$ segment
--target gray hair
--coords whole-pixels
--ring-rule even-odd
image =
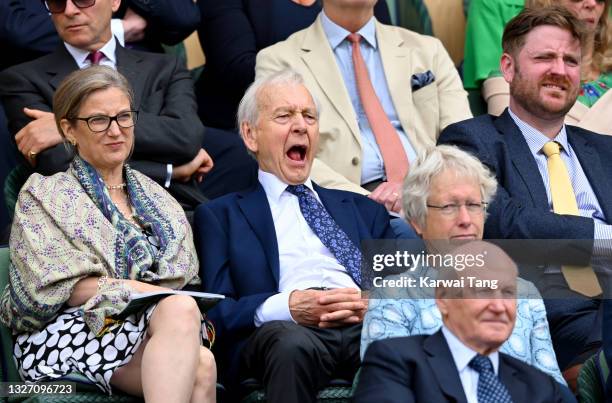
[[[244,136],[242,127],[242,123],[246,123],[251,127],[256,127],[261,109],[260,95],[266,87],[284,85],[290,86],[293,85],[304,85],[316,105],[317,119],[320,113],[320,104],[309,88],[305,85],[303,76],[298,72],[290,68],[283,70],[258,79],[249,86],[239,104],[237,114],[237,125],[242,136]]]
[[[434,178],[448,170],[461,176],[476,180],[480,185],[482,200],[488,204],[497,191],[497,181],[488,169],[474,156],[454,146],[441,145],[430,149],[421,154],[415,162],[411,164],[409,172],[404,181],[402,198],[404,213],[408,221],[413,221],[419,225],[425,225],[427,214],[427,201],[430,195],[431,185]]]

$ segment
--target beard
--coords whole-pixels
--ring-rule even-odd
[[[565,116],[573,106],[576,101],[580,87],[571,82],[567,77],[549,74],[540,79],[531,79],[523,76],[518,66],[515,66],[515,73],[513,81],[510,84],[510,93],[512,98],[516,102],[525,110],[541,119],[551,120],[561,118]],[[553,100],[545,98],[541,91],[549,91],[542,86],[546,84],[556,85],[565,88],[565,92],[558,89],[559,93],[556,97],[552,94],[548,94],[547,98],[557,98],[557,103]],[[564,101],[560,101],[562,97],[566,97]]]

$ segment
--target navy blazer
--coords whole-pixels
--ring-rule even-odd
[[[357,388],[354,397],[354,403],[365,402],[389,403],[396,402],[408,403],[413,402],[455,402],[466,403],[467,399],[452,355],[443,333],[439,331],[431,335],[424,335],[386,339],[375,341],[368,347],[362,365]],[[562,392],[559,385],[553,378],[531,366],[503,353],[499,353],[499,365],[498,376],[507,389],[513,402],[528,402],[533,403],[573,401],[571,395]]]
[[[216,327],[218,337],[215,346],[221,374],[225,365],[237,367],[240,351],[247,337],[255,330],[254,319],[256,309],[269,297],[278,293],[279,279],[279,262],[278,247],[274,225],[268,201],[263,187],[258,183],[255,188],[248,191],[230,194],[197,207],[194,218],[194,228],[196,247],[200,259],[201,273],[204,291],[224,294],[227,298],[207,313]],[[362,195],[345,191],[326,189],[313,184],[315,189],[328,212],[356,245],[367,239],[396,238],[389,224],[389,215],[383,206]]]
[[[438,144],[454,144],[475,155],[494,173],[499,184],[497,193],[489,209],[489,216],[486,221],[484,237],[491,239],[519,238],[528,239],[594,239],[594,220],[584,217],[554,214],[549,208],[545,187],[536,163],[520,130],[506,110],[500,117],[485,115],[450,125],[440,135]],[[608,223],[612,223],[612,137],[598,134],[573,126],[566,126],[568,139],[588,179],[599,202]]]

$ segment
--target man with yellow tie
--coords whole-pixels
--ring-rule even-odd
[[[473,153],[495,173],[500,186],[498,193],[491,204],[485,230],[485,238],[609,240],[612,236],[612,138],[564,124],[564,117],[574,103],[580,90],[581,46],[579,24],[567,11],[554,7],[524,10],[507,24],[503,36],[503,54],[500,61],[500,68],[506,81],[510,84],[510,105],[500,117],[487,115],[449,126],[440,136],[439,143],[455,144]],[[582,356],[601,341],[601,324],[598,318],[599,301],[589,298],[602,294],[602,285],[590,266],[579,267],[563,265],[557,272],[572,299],[549,301],[546,306],[560,369],[570,369],[582,360]]]

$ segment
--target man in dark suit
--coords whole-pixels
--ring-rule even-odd
[[[486,115],[449,126],[440,136],[439,143],[455,144],[474,154],[495,173],[500,188],[490,207],[484,234],[485,238],[569,239],[593,240],[612,239],[612,138],[564,124],[564,116],[575,102],[580,86],[580,70],[581,48],[578,23],[568,11],[556,8],[541,8],[523,11],[506,26],[503,38],[503,53],[500,65],[505,79],[510,85],[510,107],[499,117]],[[605,284],[596,278],[591,268],[586,268],[571,278],[565,268],[542,272],[543,277],[560,280],[557,288],[564,289],[572,299],[545,301],[553,339],[560,367],[568,380],[574,376],[570,373],[589,351],[601,343],[601,323],[598,314],[599,302],[588,298],[600,293]],[[551,145],[556,151],[550,152]]]
[[[498,351],[511,334],[516,318],[516,288],[517,270],[515,264],[499,247],[480,241],[475,241],[455,249],[451,255],[481,257],[484,267],[473,266],[457,272],[453,268],[441,269],[439,280],[458,280],[463,279],[464,283],[449,283],[436,289],[436,303],[442,315],[443,327],[436,334],[385,339],[372,343],[367,350],[363,362],[358,385],[354,398],[354,402],[462,402],[495,403],[510,402],[560,402],[564,400],[559,384],[550,376],[525,363]],[[468,277],[482,281],[497,281],[488,287],[469,283]],[[566,401],[576,401],[569,395]]]
[[[310,173],[318,141],[318,109],[301,76],[290,69],[256,81],[247,91],[240,105],[238,115],[242,137],[248,150],[255,155],[259,168],[258,183],[254,189],[221,197],[199,207],[195,215],[196,244],[201,261],[201,274],[205,290],[226,295],[226,299],[208,313],[218,332],[216,348],[221,382],[230,383],[250,377],[257,377],[264,384],[268,402],[315,402],[316,393],[335,376],[351,380],[359,364],[359,346],[361,323],[368,304],[361,298],[360,243],[363,239],[394,238],[385,208],[364,196],[349,192],[322,188],[311,182]]]
[[[62,79],[74,70],[99,63],[116,68],[127,78],[135,92],[135,107],[139,112],[139,119],[135,129],[136,143],[130,164],[169,189],[188,211],[206,199],[193,181],[202,179],[202,175],[212,169],[212,160],[201,146],[204,129],[198,118],[191,80],[186,68],[175,58],[167,55],[140,52],[122,48],[111,34],[111,15],[120,5],[120,0],[100,0],[76,3],[67,0],[47,1],[55,27],[63,42],[53,52],[36,60],[12,67],[0,74],[0,93],[5,107],[11,133],[14,134],[18,149],[28,162],[40,173],[51,174],[66,169],[71,157],[55,125],[51,111],[53,94]]]

